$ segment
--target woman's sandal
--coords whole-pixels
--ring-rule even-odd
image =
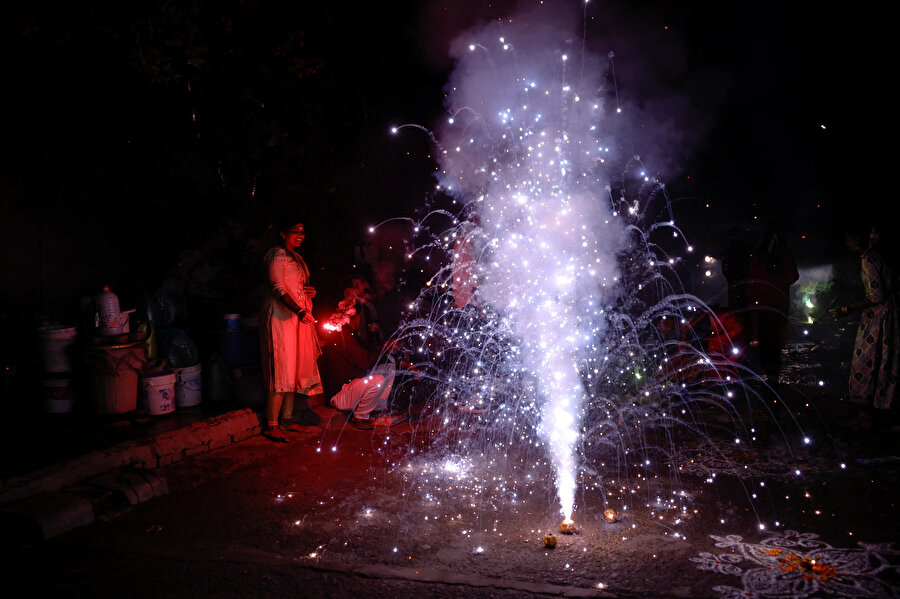
[[[300,425],[291,421],[290,423],[284,423],[280,425],[280,430],[290,432],[304,432],[304,428]]]
[[[289,441],[282,431],[277,428],[272,428],[266,430],[262,433],[264,437],[272,441],[282,443],[288,443]]]
[[[356,428],[363,430],[370,430],[375,428],[374,420],[369,419],[365,419],[359,418],[354,415],[349,418],[348,422]]]

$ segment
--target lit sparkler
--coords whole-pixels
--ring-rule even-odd
[[[351,321],[357,314],[358,309],[357,307],[361,301],[371,300],[371,294],[367,285],[362,279],[353,279],[351,287],[345,289],[343,299],[338,303],[337,310],[322,324],[322,328],[329,332],[337,332],[342,330],[343,326],[349,325]]]

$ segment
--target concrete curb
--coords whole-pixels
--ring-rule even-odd
[[[19,476],[0,481],[0,503],[3,519],[17,521],[30,520],[23,528],[39,529],[43,538],[48,538],[94,521],[94,509],[89,500],[61,491],[82,482],[116,470],[131,469],[152,470],[175,462],[189,456],[209,452],[259,434],[261,430],[260,417],[251,408],[242,408],[173,430],[164,432],[142,441],[128,441]],[[105,486],[117,489],[132,505],[168,491],[165,481],[154,481],[149,485],[139,477],[120,474],[111,477]],[[20,521],[14,527],[23,529]]]
[[[5,543],[17,540],[31,541],[37,538],[47,539],[79,527],[89,525],[95,521],[94,508],[89,500],[77,494],[53,492],[41,494],[9,506],[1,514]]]
[[[96,451],[19,476],[0,481],[0,506],[16,502],[41,493],[54,492],[79,481],[124,466],[154,469],[177,461],[185,457],[214,450],[259,434],[261,429],[259,416],[250,408],[243,408],[194,423],[176,430],[165,432],[143,441],[126,441],[105,449]]]

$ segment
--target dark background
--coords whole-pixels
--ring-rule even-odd
[[[188,252],[201,246],[218,229],[233,237],[233,256],[257,259],[247,248],[285,208],[302,208],[309,229],[304,254],[326,299],[338,292],[354,269],[369,226],[393,216],[411,216],[434,199],[431,150],[424,135],[388,135],[391,124],[432,125],[441,114],[442,87],[453,65],[446,54],[450,41],[473,24],[513,13],[513,3],[473,1],[342,4],[227,0],[222,2],[121,0],[66,4],[34,2],[0,8],[5,117],[0,149],[1,308],[5,323],[73,322],[86,298],[110,283],[126,309],[139,303]],[[843,7],[841,12],[772,2],[703,3],[591,2],[586,7],[585,47],[602,55],[614,50],[617,94],[632,127],[635,152],[656,159],[649,165],[668,186],[680,225],[701,254],[721,252],[730,228],[755,241],[770,218],[783,219],[801,266],[830,263],[844,256],[837,230],[848,217],[883,210],[879,168],[883,167],[869,140],[885,130],[886,102],[876,75],[883,45],[884,16]],[[379,239],[381,253],[399,261],[400,224]]]

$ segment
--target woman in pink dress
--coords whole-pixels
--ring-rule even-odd
[[[321,350],[315,330],[315,320],[312,314],[312,300],[316,290],[308,284],[310,272],[298,251],[305,237],[304,223],[291,219],[281,226],[282,243],[272,248],[265,256],[270,286],[262,307],[260,317],[263,354],[263,369],[268,389],[266,410],[267,426],[264,435],[273,441],[288,442],[283,431],[299,429],[299,425],[292,422],[294,397],[296,393],[308,395],[321,394],[323,390],[317,363]]]

